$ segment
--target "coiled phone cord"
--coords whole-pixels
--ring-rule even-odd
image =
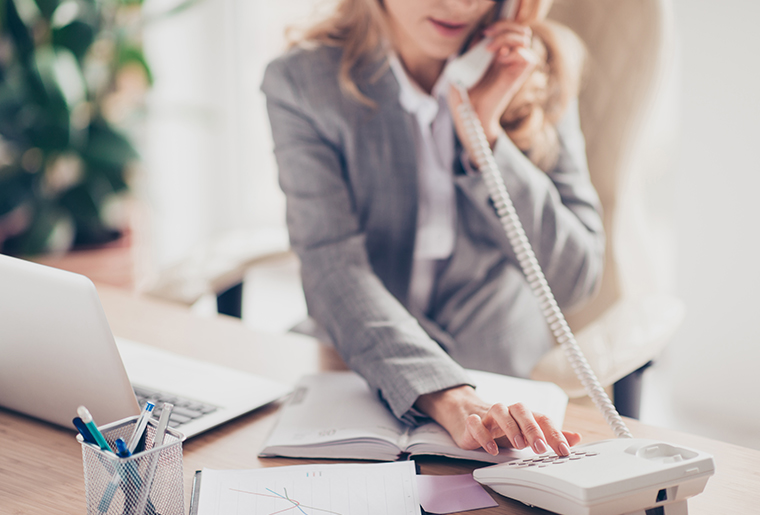
[[[475,154],[471,156],[481,173],[501,224],[512,247],[530,287],[538,299],[544,316],[558,344],[562,347],[570,364],[586,391],[618,438],[634,438],[631,434],[583,354],[557,303],[540,266],[513,205],[479,119],[470,103],[466,88],[460,84],[456,84],[463,101],[458,108],[471,149]]]

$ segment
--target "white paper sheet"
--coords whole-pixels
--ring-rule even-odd
[[[272,515],[276,514],[295,515],[421,515],[413,462],[393,462],[376,464],[340,464],[288,466],[246,470],[221,470],[203,469],[197,515]]]

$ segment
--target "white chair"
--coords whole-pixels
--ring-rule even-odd
[[[669,173],[673,168],[673,150],[676,136],[672,97],[674,80],[674,45],[671,1],[667,0],[556,0],[549,17],[571,27],[587,45],[587,70],[580,98],[581,125],[587,141],[587,152],[592,180],[601,198],[607,235],[607,262],[600,293],[591,304],[567,318],[590,362],[605,387],[614,383],[615,403],[622,414],[637,417],[641,370],[652,360],[656,358],[678,328],[684,316],[683,303],[672,294],[675,278],[672,243],[674,239],[670,217]],[[555,381],[572,397],[580,397],[585,393],[558,346],[543,358],[533,372],[532,378]]]

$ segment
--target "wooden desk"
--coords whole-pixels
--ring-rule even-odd
[[[225,317],[201,318],[192,316],[186,309],[153,300],[140,299],[113,288],[99,287],[101,299],[115,334],[272,378],[293,381],[305,373],[345,368],[333,350],[307,338],[293,335],[263,336],[247,329],[236,320]],[[74,432],[0,409],[0,514],[86,513],[85,497],[80,445],[76,441]],[[630,421],[630,428],[637,437],[660,438],[700,449],[715,455],[717,474],[709,480],[705,492],[689,501],[690,515],[739,514],[757,513],[760,505],[760,452],[716,441],[658,428]],[[275,422],[276,405],[246,415],[184,443],[184,477],[187,510],[193,472],[204,467],[221,469],[265,467],[308,462],[294,459],[258,459],[256,454]],[[586,442],[612,437],[601,416],[587,408],[569,405],[564,427],[583,433]],[[476,467],[474,463],[434,458],[418,459],[425,474],[445,474],[467,472]],[[548,513],[541,510],[534,510],[495,495],[500,507],[474,512],[479,515]]]

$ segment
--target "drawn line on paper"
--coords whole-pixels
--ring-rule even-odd
[[[297,509],[304,515],[309,515],[303,511],[303,508],[335,515],[341,515],[340,513],[333,511],[310,506],[304,505],[297,501],[290,498],[287,493],[287,489],[283,488],[285,495],[279,493],[274,491],[269,488],[265,489],[275,495],[273,495],[230,488],[231,491],[265,497],[286,500],[294,505],[290,507],[279,511],[274,512],[268,515],[274,515],[298,508]]]

